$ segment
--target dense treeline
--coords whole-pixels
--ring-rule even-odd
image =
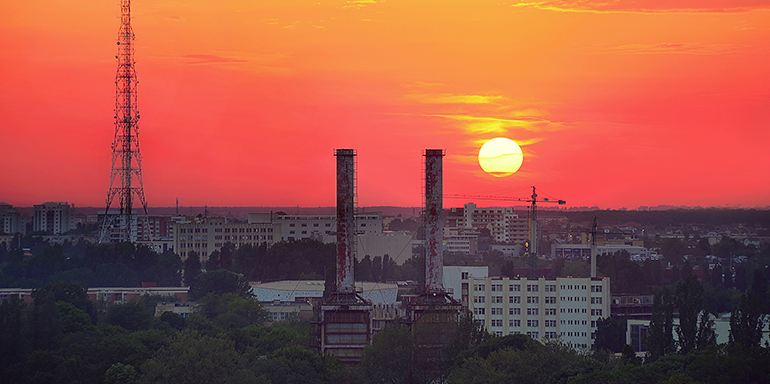
[[[160,286],[180,286],[182,265],[180,258],[172,252],[158,254],[146,246],[129,243],[107,244],[98,246],[83,242],[77,245],[66,244],[62,245],[49,245],[41,243],[41,237],[27,236],[33,256],[25,256],[21,246],[8,252],[4,260],[0,260],[0,287],[25,288],[36,288],[48,283],[60,281],[78,281],[90,287],[139,287],[143,281],[155,282]]]
[[[677,227],[688,223],[705,225],[712,228],[722,225],[730,225],[745,224],[751,226],[766,228],[770,227],[770,210],[764,209],[701,208],[700,208],[690,209],[652,210],[647,211],[627,210],[566,211],[553,212],[545,210],[541,215],[554,215],[565,216],[573,223],[591,223],[594,217],[599,217],[602,225],[619,225],[629,223],[636,223],[646,226],[655,226],[658,230],[670,227]]]
[[[159,317],[154,317],[155,303],[174,298],[145,296],[141,300],[104,307],[92,304],[86,296],[86,288],[76,283],[59,282],[33,291],[34,302],[28,307],[14,296],[0,304],[0,382],[27,383],[238,383],[335,382],[346,373],[336,359],[321,356],[304,347],[308,344],[309,324],[297,321],[269,327],[263,326],[267,313],[258,302],[236,293],[208,294],[199,300],[199,311],[185,318],[171,312],[165,312]]]

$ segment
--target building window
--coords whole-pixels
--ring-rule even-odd
[[[527,326],[530,327],[538,327],[538,320],[532,319],[534,320],[527,320]]]
[[[509,320],[509,327],[520,327],[520,320]]]
[[[502,308],[491,308],[491,315],[503,315]]]
[[[474,296],[474,303],[485,303],[485,296]]]
[[[467,280],[469,275],[469,273],[467,272],[461,272],[461,279],[463,280]]]
[[[527,308],[527,315],[530,316],[538,316],[538,308]]]
[[[536,296],[528,296],[527,299],[527,303],[534,304],[538,303],[539,302],[539,298]]]
[[[555,328],[556,326],[556,320],[545,320],[545,327],[548,328]]]
[[[483,284],[478,284],[480,285],[476,285],[476,289],[474,290],[479,291],[485,291],[485,285]]]
[[[509,308],[509,315],[514,316],[519,316],[521,313],[521,309],[519,308]]]
[[[521,297],[519,296],[512,296],[510,297],[509,298],[509,303],[520,303],[521,301]]]
[[[545,304],[555,304],[556,302],[556,297],[545,297]]]
[[[546,285],[545,288],[546,292],[556,292],[556,285]]]
[[[538,292],[538,285],[528,285],[527,287],[527,291],[530,292]]]
[[[474,308],[474,313],[477,315],[484,315],[485,313],[485,308],[481,307],[482,308]]]
[[[514,284],[509,286],[509,291],[514,292],[519,292],[521,287],[517,284]]]
[[[548,316],[555,316],[556,314],[556,309],[554,308],[546,308],[545,311],[545,315]]]

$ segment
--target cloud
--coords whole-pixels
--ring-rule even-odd
[[[727,44],[713,44],[709,45],[680,43],[657,43],[655,44],[630,44],[606,48],[602,51],[609,52],[631,54],[646,54],[669,53],[677,53],[703,55],[710,55],[731,53],[738,51],[738,46]]]
[[[345,8],[362,8],[370,5],[377,4],[377,0],[348,0],[346,4],[342,7]]]
[[[181,57],[194,60],[188,63],[190,64],[201,64],[216,63],[239,62],[246,62],[246,60],[242,60],[238,59],[228,58],[212,55],[195,54],[197,55],[185,55]]]
[[[520,129],[532,132],[553,131],[557,131],[569,128],[566,124],[558,122],[553,122],[549,120],[535,116],[522,116],[519,118],[507,118],[461,115],[430,114],[426,114],[425,117],[438,117],[452,120],[460,122],[467,133],[479,134],[490,133],[505,134],[512,130],[516,130]]]
[[[757,9],[769,9],[770,5],[766,0],[640,0],[636,1],[628,0],[605,0],[601,1],[585,0],[546,0],[544,1],[516,2],[511,6],[515,7],[565,12],[610,13],[713,13],[736,12],[745,12]]]
[[[443,94],[412,94],[406,96],[407,99],[414,100],[422,103],[433,104],[487,104],[496,102],[502,100],[504,96],[463,95]]]

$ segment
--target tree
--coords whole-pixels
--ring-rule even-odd
[[[137,300],[134,300],[123,303],[110,305],[107,309],[104,319],[108,324],[119,326],[127,330],[133,331],[146,330],[152,326],[154,318],[154,313],[150,311]]]
[[[709,346],[716,344],[716,334],[714,330],[714,321],[710,317],[710,313],[705,309],[700,312],[699,316],[698,327],[695,346],[698,350],[705,350],[709,348]]]
[[[663,242],[661,246],[661,252],[667,261],[668,261],[675,265],[681,263],[683,257],[687,252],[687,246],[680,240],[676,238],[666,238]]]
[[[252,298],[244,298],[234,293],[220,294],[209,294],[198,300],[198,312],[191,315],[189,325],[193,328],[205,329],[212,327],[221,330],[233,330],[254,325],[260,326],[267,320],[268,312],[261,306],[260,302]],[[202,318],[207,321],[203,324],[207,327],[200,327],[195,320],[201,320],[197,318]]]
[[[197,276],[201,273],[201,264],[200,259],[196,251],[187,251],[187,258],[184,262],[184,283],[189,286],[191,286],[195,280]]]
[[[698,314],[702,308],[704,297],[704,289],[693,275],[688,275],[686,279],[677,283],[675,289],[675,294],[676,304],[679,310],[679,326],[675,327],[678,337],[678,342],[682,353],[685,354],[696,347],[696,336],[698,328]]]
[[[599,318],[597,322],[596,338],[593,346],[598,350],[605,349],[612,351],[614,353],[621,353],[626,339],[626,326],[627,320],[623,318],[608,317],[603,319]]]
[[[199,274],[192,283],[189,295],[191,300],[197,300],[211,293],[220,295],[228,293],[235,293],[242,297],[250,297],[252,296],[248,282],[236,273],[223,269]]]
[[[751,290],[749,290],[745,293],[741,294],[739,305],[734,308],[731,314],[730,323],[729,340],[729,344],[738,343],[746,347],[759,346],[761,341],[765,315],[762,312],[762,304],[758,296]]]
[[[105,384],[132,384],[136,383],[136,378],[137,374],[135,368],[130,365],[125,365],[121,363],[115,363],[109,368],[105,374]]]
[[[649,355],[653,361],[667,354],[675,351],[675,347],[672,333],[673,329],[673,318],[674,300],[668,288],[663,288],[656,293],[654,297],[652,315],[648,332],[647,345]]]
[[[365,348],[360,368],[364,382],[371,383],[390,383],[399,384],[414,383],[416,379],[416,364],[414,364],[415,342],[409,327],[398,323],[392,323],[385,326],[374,338],[371,345]]]

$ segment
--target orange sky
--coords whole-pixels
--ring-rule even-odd
[[[535,184],[543,197],[567,199],[570,206],[635,207],[661,205],[768,207],[770,198],[770,0],[511,1],[401,0],[303,1],[193,1],[136,0],[132,2],[136,49],[144,187],[149,206],[196,205],[226,206],[335,205],[334,148],[358,149],[358,205],[421,206],[422,151],[427,148],[445,148],[444,193],[526,196]],[[0,200],[21,207],[49,201],[67,201],[80,206],[103,206],[109,185],[118,27],[118,1],[86,0],[71,2],[45,0],[0,2]],[[475,158],[483,141],[501,136],[520,142],[525,157],[520,172],[502,179],[483,173]],[[447,200],[444,206],[459,206],[466,201]]]

